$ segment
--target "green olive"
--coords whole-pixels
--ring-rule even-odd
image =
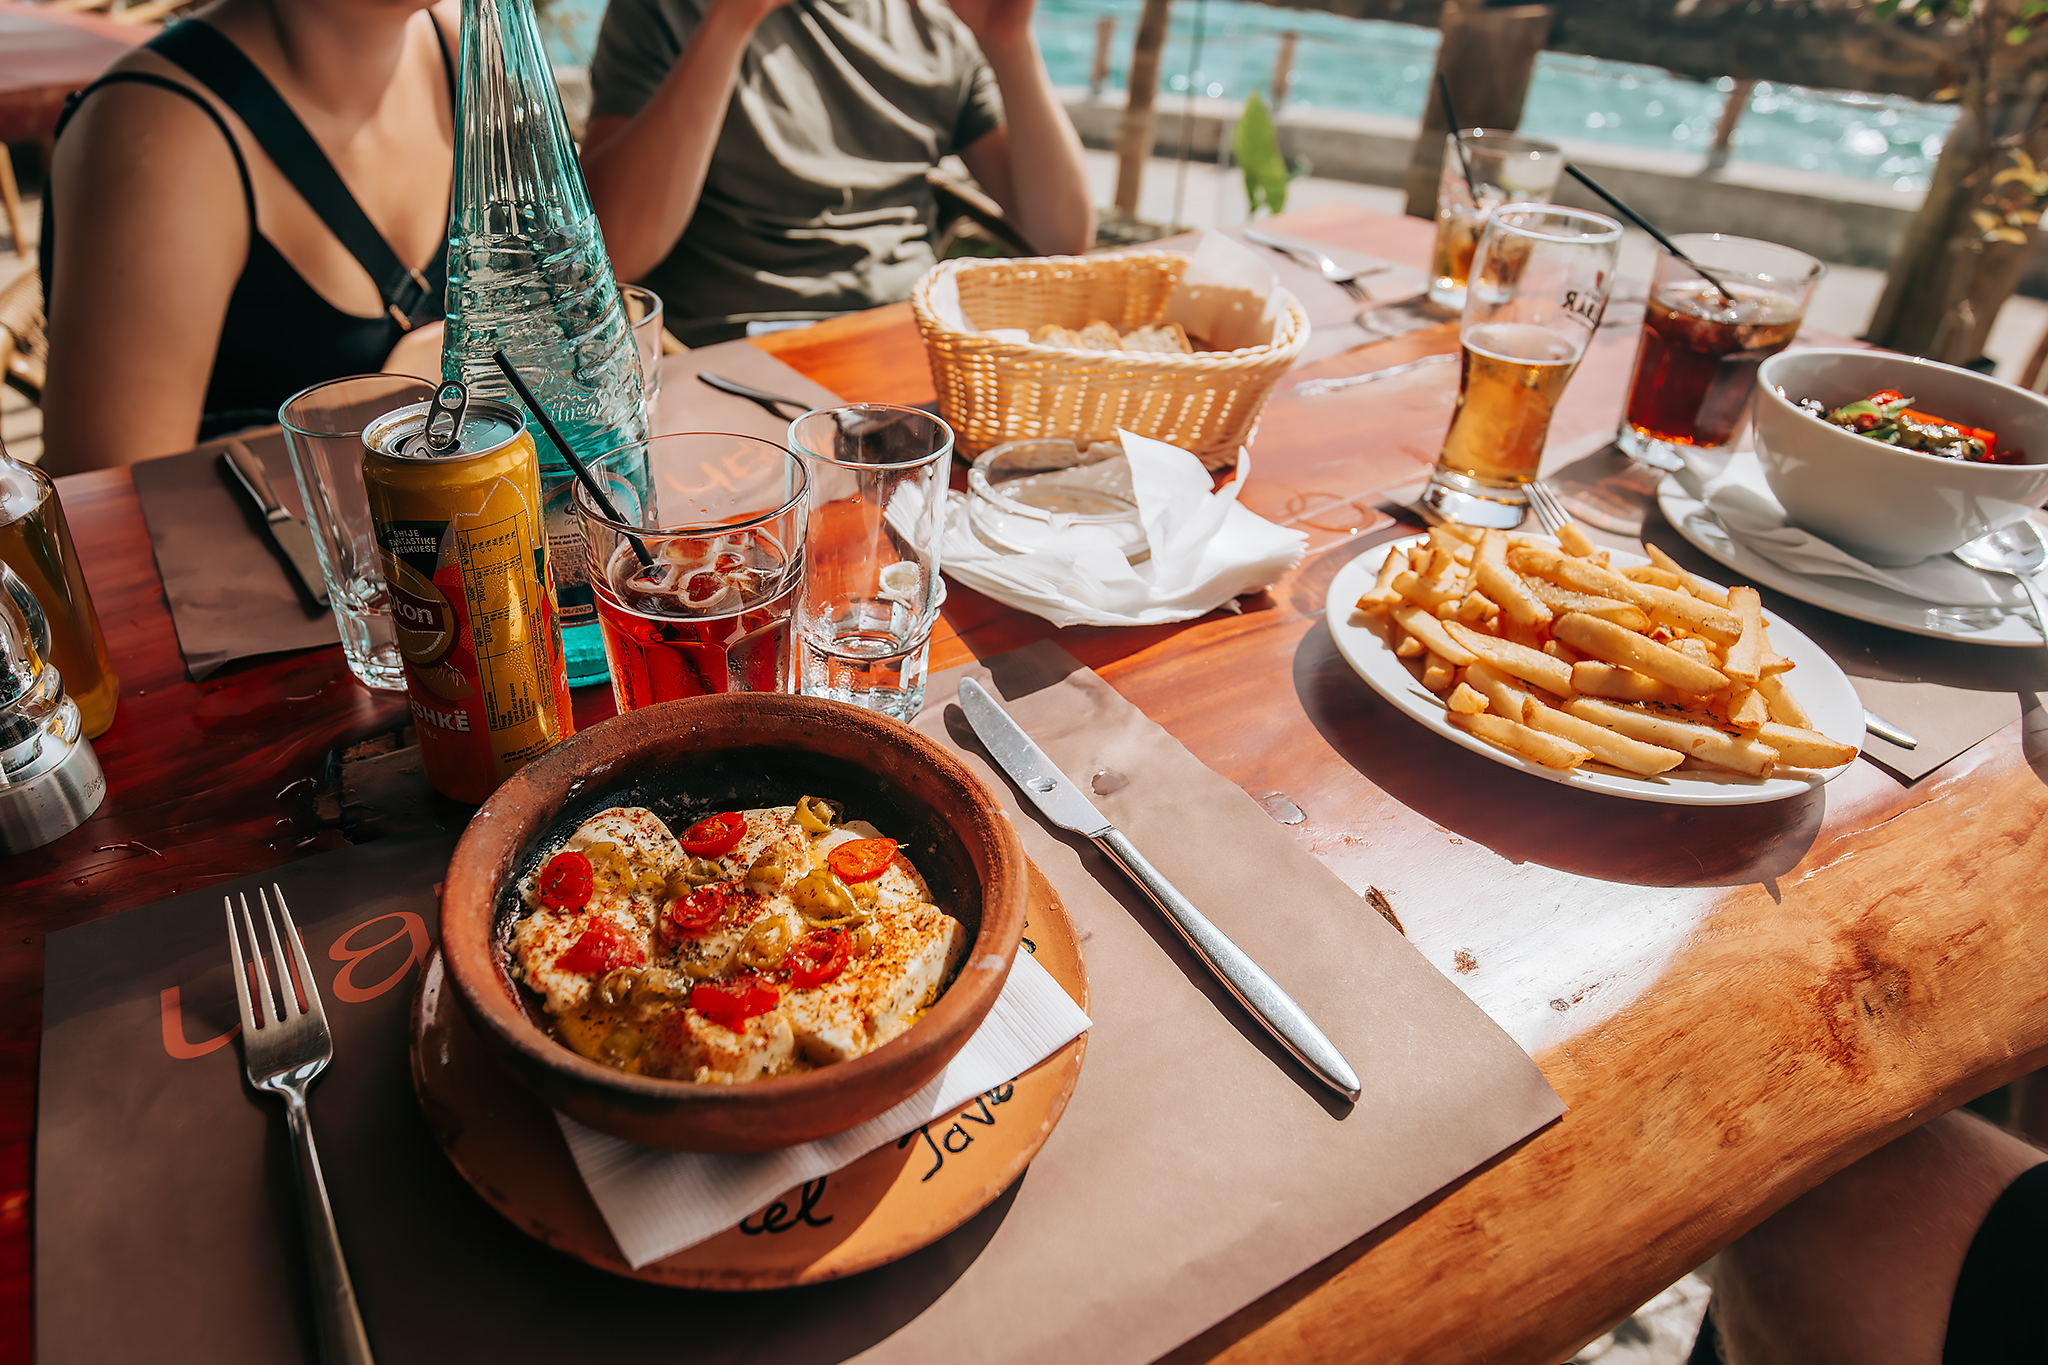
[[[795,818],[800,828],[813,835],[822,835],[830,832],[843,817],[843,808],[827,799],[805,795],[799,798],[795,808]]]
[[[644,1044],[644,1036],[639,1030],[631,1027],[622,1027],[612,1032],[600,1046],[600,1050],[608,1059],[619,1062],[625,1062],[638,1055]]]
[[[661,1001],[681,999],[693,988],[689,978],[679,972],[661,968],[648,968],[641,975],[641,979],[632,992],[632,1004],[646,1005]]]
[[[637,968],[619,968],[606,973],[599,981],[596,991],[598,1002],[609,1007],[616,1007],[627,1003],[642,980],[644,973]]]
[[[669,874],[665,888],[670,898],[678,900],[693,890],[721,879],[724,872],[717,863],[706,859],[693,857]]]

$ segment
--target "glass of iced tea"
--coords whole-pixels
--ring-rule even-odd
[[[580,482],[574,495],[616,702],[621,712],[659,702],[717,692],[792,692],[796,676],[790,624],[804,577],[804,530],[807,477],[803,463],[779,444],[738,434],[688,433],[653,437],[609,452],[588,463],[593,479],[612,504],[608,512]]]
[[[1462,361],[1460,390],[1446,438],[1422,502],[1449,522],[1509,528],[1519,524],[1527,511],[1526,485],[1536,477],[1556,405],[1600,322],[1610,291],[1622,234],[1619,223],[1596,213],[1550,206],[1506,206],[1493,212],[1475,254],[1460,330]]]
[[[1564,165],[1564,155],[1556,145],[1501,130],[1477,128],[1447,134],[1439,181],[1436,236],[1433,249],[1428,296],[1432,302],[1455,311],[1464,307],[1469,269],[1491,211],[1506,203],[1548,203]]]
[[[1674,255],[1660,255],[1646,302],[1645,323],[1618,440],[1625,454],[1660,469],[1682,468],[1679,450],[1690,448],[1716,454],[1732,445],[1750,408],[1760,363],[1792,342],[1826,266],[1806,253],[1765,242],[1716,234],[1686,234],[1672,241],[1719,282],[1720,289]]]

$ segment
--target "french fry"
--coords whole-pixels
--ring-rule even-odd
[[[1401,599],[1397,591],[1392,588],[1392,580],[1401,571],[1404,561],[1401,557],[1389,552],[1382,558],[1373,588],[1362,594],[1357,604],[1357,609],[1368,612],[1383,611]]]
[[[1761,778],[1770,776],[1779,759],[1778,750],[1756,738],[1730,735],[1709,725],[1673,718],[1603,700],[1579,697],[1566,704],[1568,713],[1637,740],[1680,751],[1691,758],[1719,767]]]
[[[1759,679],[1755,690],[1765,699],[1769,709],[1770,720],[1785,725],[1803,729],[1811,727],[1811,719],[1785,684],[1781,675],[1772,674]]]
[[[1572,557],[1589,558],[1600,553],[1599,548],[1595,546],[1577,525],[1568,522],[1556,532],[1556,538],[1561,548]]]
[[[1511,546],[1507,556],[1508,566],[1526,575],[1534,575],[1580,592],[1645,605],[1640,595],[1640,587],[1621,575],[1591,560],[1567,556],[1556,548],[1537,545]]]
[[[1729,693],[1726,703],[1727,718],[1730,724],[1747,733],[1756,733],[1770,718],[1768,702],[1756,689],[1744,687]]]
[[[1667,683],[1653,679],[1620,665],[1590,661],[1574,664],[1572,672],[1573,692],[1583,695],[1633,702],[1654,702],[1682,706],[1686,695]]]
[[[1489,699],[1465,682],[1460,682],[1445,699],[1445,704],[1450,711],[1470,714],[1475,714],[1488,709]]]
[[[1686,756],[1676,750],[1630,738],[1617,732],[1540,703],[1533,703],[1523,718],[1530,727],[1576,743],[1590,751],[1595,759],[1610,766],[1647,776],[1653,776],[1678,766]]]
[[[1446,626],[1435,617],[1412,605],[1404,605],[1393,609],[1393,617],[1398,624],[1427,648],[1457,667],[1468,667],[1478,657],[1447,632]],[[1470,633],[1470,628],[1456,624],[1456,629]]]
[[[1473,565],[1475,584],[1517,624],[1530,627],[1548,625],[1554,616],[1552,610],[1533,595],[1524,580],[1507,566],[1505,557],[1507,548],[1504,537],[1497,531],[1488,531],[1482,539]]]
[[[1397,574],[1392,582],[1393,589],[1404,599],[1433,612],[1445,602],[1456,603],[1464,595],[1462,587],[1456,581],[1435,577],[1425,577],[1410,571]]]
[[[1710,666],[1597,617],[1570,612],[1553,623],[1553,634],[1595,659],[1624,666],[1642,674],[1666,682],[1681,691],[1705,696],[1728,689],[1730,679]]]
[[[1484,661],[1499,671],[1521,678],[1558,695],[1569,693],[1571,666],[1534,648],[1508,640],[1482,634],[1461,623],[1445,623],[1444,628],[1469,656]]]
[[[1686,587],[1686,577],[1681,573],[1675,573],[1655,565],[1630,566],[1620,572],[1633,582],[1643,583],[1672,590],[1680,590]]]
[[[1686,636],[1672,639],[1667,647],[1711,668],[1716,667],[1717,662],[1707,642],[1696,637]]]
[[[1530,694],[1515,685],[1508,676],[1481,662],[1472,665],[1465,670],[1465,685],[1480,692],[1493,713],[1512,720],[1522,720],[1529,708],[1538,704]]]
[[[1433,553],[1438,558],[1432,561],[1440,566],[1446,561],[1469,567],[1477,551],[1471,542],[1453,535],[1443,527],[1431,528],[1428,534]]]
[[[1708,583],[1687,571],[1667,553],[1654,545],[1645,543],[1645,550],[1655,566],[1681,577],[1687,590],[1694,596],[1724,608],[1728,606],[1727,591]]]
[[[1780,761],[1789,766],[1808,768],[1836,767],[1852,761],[1859,752],[1854,746],[1840,743],[1813,729],[1767,721],[1758,732],[1758,739],[1779,751]]]
[[[1636,585],[1639,595],[1634,600],[1647,611],[1653,622],[1701,636],[1717,644],[1726,645],[1737,639],[1741,629],[1739,620],[1730,611],[1674,589],[1644,583]]]
[[[1447,522],[1432,528],[1432,532],[1441,531],[1450,536],[1476,547],[1482,535],[1481,528],[1471,527],[1456,523]]]
[[[1428,653],[1427,647],[1414,635],[1402,630],[1395,648],[1396,657],[1406,659],[1419,658]]]
[[[1729,645],[1724,670],[1728,676],[1740,682],[1753,686],[1760,677],[1764,640],[1760,596],[1753,587],[1739,586],[1730,589],[1729,596],[1732,611],[1740,623],[1739,637]]]
[[[1523,578],[1532,595],[1549,607],[1554,615],[1577,611],[1604,618],[1633,631],[1647,631],[1651,624],[1649,617],[1642,609],[1631,602],[1579,592],[1539,577]]]
[[[1562,770],[1576,768],[1593,757],[1592,752],[1583,746],[1562,738],[1534,730],[1518,722],[1487,713],[1471,714],[1448,712],[1449,721],[1512,753],[1551,768]]]
[[[1432,651],[1426,655],[1422,678],[1423,686],[1431,692],[1440,694],[1453,687],[1456,669],[1440,655]]]
[[[1480,626],[1490,621],[1500,613],[1500,607],[1481,592],[1475,589],[1467,594],[1457,607],[1455,618],[1471,625]]]

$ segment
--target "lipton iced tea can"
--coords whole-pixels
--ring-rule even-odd
[[[517,409],[498,401],[469,401],[462,385],[448,382],[431,403],[412,404],[378,418],[365,429],[364,477],[426,772],[435,789],[456,800],[479,804],[509,775],[574,732],[572,713],[547,550],[535,445]]]

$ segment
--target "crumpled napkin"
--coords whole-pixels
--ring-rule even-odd
[[[2005,607],[2023,605],[2025,598],[2018,585],[1974,569],[1947,555],[1933,556],[1915,565],[1898,568],[1875,567],[1821,538],[1788,523],[1785,510],[1772,493],[1755,453],[1740,450],[1701,488],[1702,501],[1733,537],[1760,555],[1787,570],[1808,575],[1860,579],[1921,600],[1944,605]]]
[[[966,496],[950,494],[940,556],[944,573],[976,591],[1060,625],[1124,626],[1157,624],[1193,618],[1264,587],[1302,561],[1307,536],[1273,524],[1240,505],[1236,497],[1249,473],[1249,455],[1241,451],[1233,480],[1212,493],[1210,474],[1191,452],[1120,429],[1118,436],[1129,465],[1140,518],[1151,548],[1150,558],[1133,566],[1110,533],[1093,526],[1069,526],[1057,545],[1024,553],[1005,553],[985,544],[969,525]]]

